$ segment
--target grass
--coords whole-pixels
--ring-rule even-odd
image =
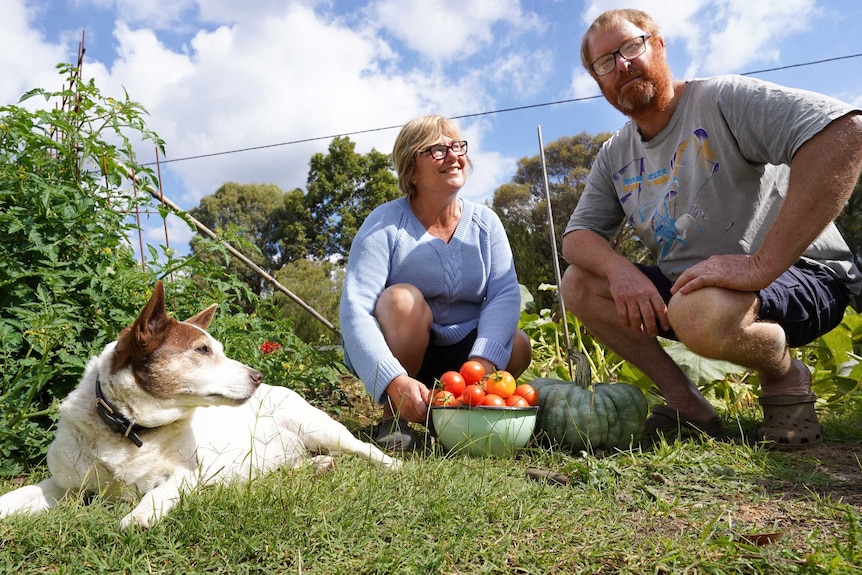
[[[839,453],[855,452],[856,467],[844,465],[843,475],[810,453],[772,453],[757,447],[711,441],[663,442],[646,451],[621,452],[603,457],[564,454],[550,449],[528,448],[512,460],[480,459],[444,455],[434,448],[408,456],[401,472],[390,474],[354,457],[342,457],[333,471],[316,476],[311,468],[282,470],[253,482],[210,488],[187,495],[177,509],[149,531],[119,532],[116,525],[132,503],[66,501],[55,511],[35,517],[10,517],[0,522],[0,570],[4,573],[294,573],[298,574],[445,573],[854,573],[862,563],[862,472],[860,443],[841,443]],[[568,475],[568,485],[530,479],[525,472],[536,467]],[[845,429],[844,421],[824,428]],[[2,493],[13,487],[8,481],[0,486]]]

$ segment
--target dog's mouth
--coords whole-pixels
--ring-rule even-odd
[[[205,396],[205,399],[210,403],[216,404],[237,405],[241,405],[248,401],[251,396],[241,397],[236,397],[213,393]]]

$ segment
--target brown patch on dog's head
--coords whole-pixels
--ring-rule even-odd
[[[140,364],[163,342],[167,331],[176,321],[167,314],[165,306],[165,293],[162,281],[157,281],[152,296],[132,325],[121,331],[115,349],[112,369],[114,373],[126,368],[131,364]]]
[[[157,281],[152,296],[132,325],[126,328],[120,333],[114,352],[112,374],[130,367],[137,383],[155,396],[172,395],[171,385],[162,385],[157,379],[152,377],[152,365],[159,357],[173,350],[187,348],[202,336],[201,332],[191,325],[204,329],[208,327],[217,308],[216,303],[184,322],[180,322],[168,315],[165,305],[165,290],[162,281]]]

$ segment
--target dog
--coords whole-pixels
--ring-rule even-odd
[[[251,478],[283,466],[294,467],[310,463],[322,469],[330,467],[338,452],[359,455],[388,470],[399,470],[401,462],[351,434],[347,428],[288,388],[265,385],[261,373],[224,355],[223,346],[206,331],[216,311],[216,304],[181,323],[166,313],[164,286],[160,280],[137,319],[97,356],[90,359],[79,384],[60,405],[57,432],[46,457],[51,477],[35,485],[21,487],[0,497],[0,518],[15,513],[38,513],[55,507],[60,500],[71,494],[97,494],[111,498],[140,497],[136,507],[119,522],[122,529],[152,527],[179,502],[181,495],[199,486]]]

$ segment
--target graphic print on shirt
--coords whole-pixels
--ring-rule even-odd
[[[703,233],[699,222],[709,216],[708,211],[717,198],[717,190],[713,190],[706,185],[719,169],[719,162],[709,143],[709,134],[702,128],[698,128],[685,140],[681,142],[665,164],[654,169],[647,169],[647,158],[635,158],[615,174],[615,180],[622,180],[624,188],[620,200],[637,235],[644,239],[651,238],[657,249],[659,261],[665,259],[675,247],[685,245],[691,238],[693,233]]]

